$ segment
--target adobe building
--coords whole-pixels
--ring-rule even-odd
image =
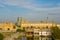
[[[41,22],[43,23],[39,22],[30,22],[24,21],[22,20],[21,24],[21,28],[40,28],[41,29],[54,27],[56,26],[56,23],[51,23],[53,22],[49,23],[51,22],[47,23]]]
[[[18,28],[14,23],[9,23],[5,22],[7,23],[0,23],[0,31],[5,32],[13,32],[17,30],[15,29],[19,29]]]
[[[57,26],[57,24],[53,22],[48,22],[48,18],[47,17],[46,22],[29,22],[25,20],[21,20],[23,19],[20,17],[18,18],[20,23],[21,29],[33,28],[41,28],[39,29],[49,28]]]
[[[53,22],[29,22],[25,20],[22,20],[21,16],[20,18],[19,16],[16,23],[10,23],[6,22],[4,23],[0,23],[0,32],[1,30],[6,31],[16,31],[18,29],[24,29],[33,28],[37,28],[42,29],[49,28],[57,26],[60,27],[60,24],[57,24]]]

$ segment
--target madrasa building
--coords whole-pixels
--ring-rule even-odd
[[[46,22],[48,21],[44,22],[29,22],[25,20],[22,20],[21,16],[20,18],[19,16],[16,23],[15,23],[8,22],[0,23],[0,32],[1,30],[5,32],[5,31],[9,31],[7,32],[12,31],[13,32],[17,30],[18,29],[22,29],[35,28],[43,29],[47,28],[56,27],[56,26],[60,27],[60,24],[57,24],[53,22]]]
[[[24,29],[32,28],[38,28],[42,29],[49,28],[53,27],[58,26],[56,23],[52,22],[48,22],[48,17],[46,21],[47,22],[29,22],[25,20],[22,20],[21,16],[20,18],[19,16],[17,23],[18,25],[20,22],[21,29],[22,29],[26,28]],[[60,26],[60,25],[59,25],[59,26]]]

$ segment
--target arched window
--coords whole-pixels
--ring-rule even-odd
[[[13,30],[14,29],[17,27],[13,26]]]
[[[10,30],[10,28],[6,29],[9,30]]]
[[[25,27],[22,28],[25,30]]]
[[[48,28],[48,26],[45,27]]]
[[[33,28],[33,26],[30,27]]]
[[[0,28],[1,31],[3,29],[1,28]]]

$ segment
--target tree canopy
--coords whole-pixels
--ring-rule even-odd
[[[51,28],[52,30],[52,34],[54,38],[59,39],[60,39],[60,29],[57,27],[53,27]]]
[[[25,30],[17,29],[16,32],[25,32]]]
[[[4,37],[3,34],[0,33],[0,40],[3,40]]]

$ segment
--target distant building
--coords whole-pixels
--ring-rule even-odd
[[[13,32],[16,31],[17,27],[14,23],[0,23],[0,31],[5,32],[11,32],[9,31]]]
[[[6,31],[16,31],[19,27],[19,29],[23,29],[34,28],[42,29],[49,28],[57,26],[60,28],[60,24],[57,24],[53,22],[29,22],[25,20],[21,20],[23,19],[20,17],[18,17],[18,19],[16,23],[12,23],[6,22],[4,23],[0,23],[0,32],[1,30]],[[47,17],[47,19],[48,19],[48,18]]]
[[[53,22],[49,23],[51,22],[47,23],[43,22],[44,23],[38,22],[30,22],[24,21],[22,20],[21,24],[21,28],[49,28],[57,26],[56,25],[56,23],[51,23]]]
[[[57,26],[60,30],[60,24],[57,24]]]

